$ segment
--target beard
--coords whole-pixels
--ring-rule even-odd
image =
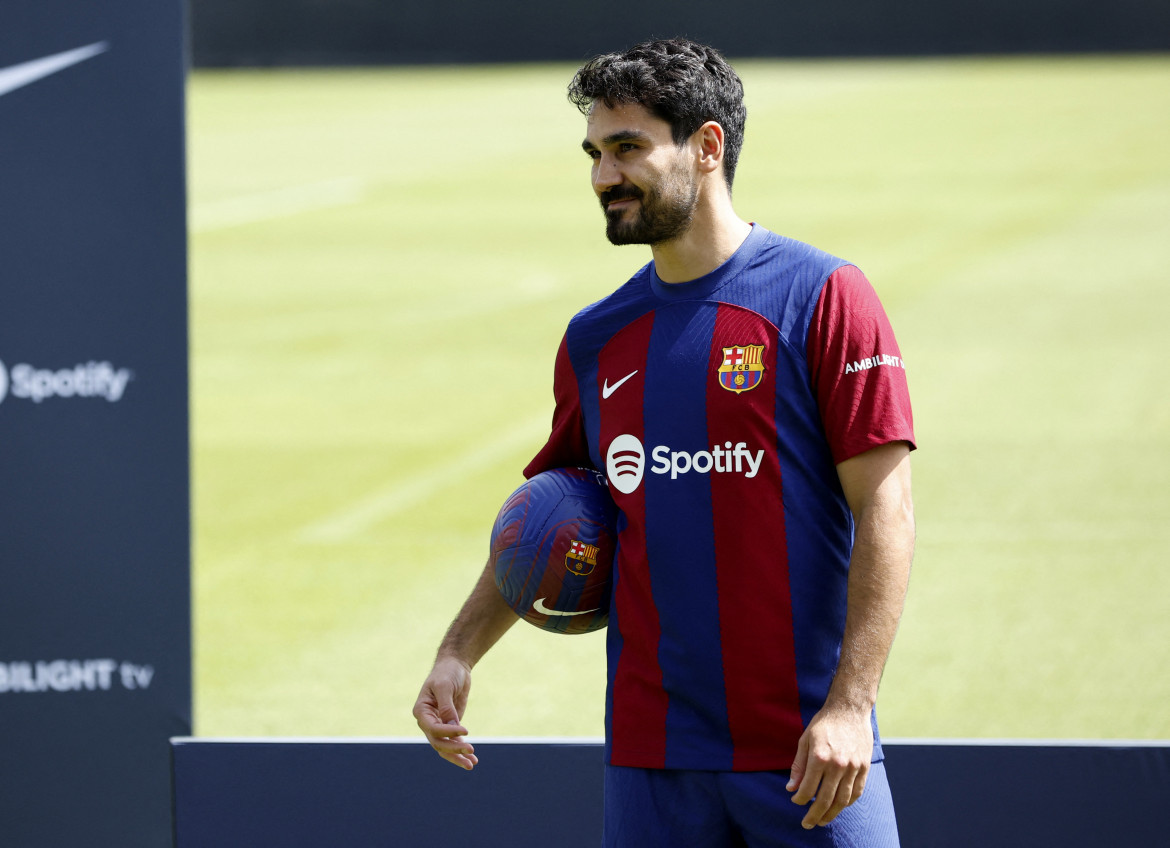
[[[623,184],[603,192],[599,198],[607,219],[606,234],[609,241],[615,245],[645,244],[654,245],[674,240],[684,234],[690,227],[693,220],[698,192],[697,182],[691,180],[682,168],[669,172],[657,186],[651,185],[644,190],[629,184]],[[630,197],[639,201],[638,205],[610,212],[607,208],[609,203]]]

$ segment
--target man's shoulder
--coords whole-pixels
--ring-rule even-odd
[[[733,278],[716,293],[720,301],[748,309],[758,314],[778,328],[781,336],[801,349],[813,311],[826,283],[835,272],[849,263],[845,260],[800,240],[764,230],[758,225],[752,252]]]
[[[636,312],[643,308],[643,304],[648,302],[650,290],[648,276],[651,271],[651,263],[647,263],[628,280],[613,292],[579,310],[570,321],[570,327],[602,323],[607,325],[617,316],[632,312]]]
[[[778,234],[764,228],[762,241],[751,265],[757,268],[765,267],[773,272],[786,273],[810,273],[814,276],[823,274],[822,279],[841,267],[851,264],[849,261],[795,238]]]

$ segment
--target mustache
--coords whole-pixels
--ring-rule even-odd
[[[601,204],[604,210],[611,203],[622,200],[629,199],[641,199],[643,196],[643,191],[632,185],[619,185],[600,193],[599,198]]]

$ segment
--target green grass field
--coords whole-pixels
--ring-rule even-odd
[[[195,545],[196,732],[201,735],[415,735],[410,709],[440,636],[482,567],[491,519],[548,430],[553,353],[575,309],[609,292],[649,258],[646,249],[609,247],[579,146],[584,122],[562,96],[572,66],[195,73],[189,85]],[[865,269],[887,305],[908,363],[920,448],[914,463],[919,542],[907,612],[885,678],[879,707],[886,736],[1170,738],[1170,401],[1163,359],[1170,319],[1170,57],[738,63],[748,92],[749,127],[735,195],[739,214],[848,258]],[[478,668],[467,723],[476,736],[601,735],[604,637],[558,637],[519,624]]]

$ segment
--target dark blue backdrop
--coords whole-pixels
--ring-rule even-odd
[[[162,846],[170,843],[169,736],[190,732],[189,566],[183,4],[173,0],[6,0],[0,4],[0,481],[0,845],[24,846]]]
[[[177,848],[379,848],[425,846],[429,848],[598,848],[601,829],[603,751],[600,742],[476,742],[480,765],[470,774],[444,762],[426,744],[367,741],[176,740],[174,751]],[[939,741],[920,743],[882,740],[903,848],[1089,848],[1165,845],[1165,803],[1170,794],[1170,743],[1031,743]]]
[[[744,0],[714,7],[699,0],[642,0],[615,8],[573,9],[543,0],[436,0],[432,2],[394,3],[383,0],[191,0],[195,65],[205,66],[550,61],[580,62],[598,53],[619,50],[647,38],[684,35],[715,45],[731,58],[967,54],[975,53],[1158,50],[1170,49],[1170,3],[1154,0],[969,0],[957,2],[930,0]]]

